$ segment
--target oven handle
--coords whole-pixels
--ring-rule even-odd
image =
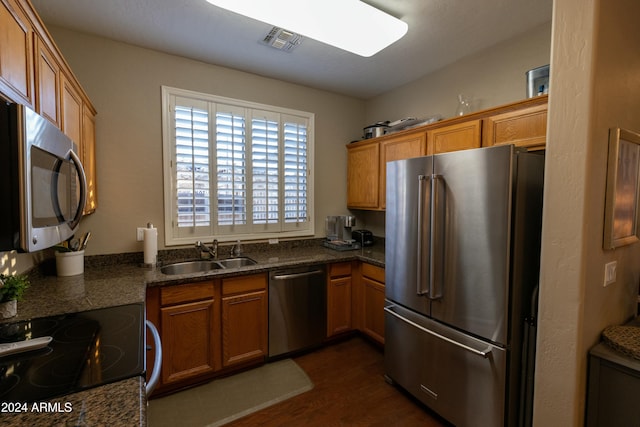
[[[147,320],[145,322],[147,327],[151,333],[153,337],[155,345],[155,357],[153,369],[152,374],[146,387],[146,392],[147,396],[149,396],[158,383],[160,377],[162,362],[162,349],[161,340],[157,329],[151,321]]]

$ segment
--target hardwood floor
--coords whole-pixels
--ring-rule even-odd
[[[314,389],[236,421],[227,425],[234,426],[413,426],[438,427],[449,425],[433,413],[396,388],[386,383],[384,377],[384,360],[382,351],[361,337],[354,337],[347,340],[327,346],[317,351],[294,358],[297,364],[303,368],[314,384]]]

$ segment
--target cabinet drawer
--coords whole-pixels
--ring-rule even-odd
[[[334,278],[334,277],[351,276],[351,262],[344,262],[342,263],[334,263],[329,265],[329,277]]]
[[[256,274],[258,275],[242,276],[222,279],[222,291],[223,295],[226,295],[266,289],[267,285],[267,278],[266,274]]]
[[[362,275],[384,284],[385,280],[385,269],[366,263],[362,263]]]
[[[186,284],[167,287],[161,289],[160,295],[161,305],[163,306],[193,301],[213,298],[214,294],[214,287],[213,282],[201,282],[203,283]]]

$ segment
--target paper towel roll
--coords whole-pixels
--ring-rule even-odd
[[[144,263],[146,264],[155,265],[157,261],[157,229],[153,227],[150,223],[147,228],[143,229],[144,241]]]

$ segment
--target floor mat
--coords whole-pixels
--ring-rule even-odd
[[[150,400],[147,415],[149,427],[181,426],[198,427],[211,427],[220,426],[247,415],[312,389],[313,384],[304,371],[292,359],[285,359],[280,361],[269,363],[257,368],[228,377],[215,380],[207,384],[177,393],[166,397]]]

